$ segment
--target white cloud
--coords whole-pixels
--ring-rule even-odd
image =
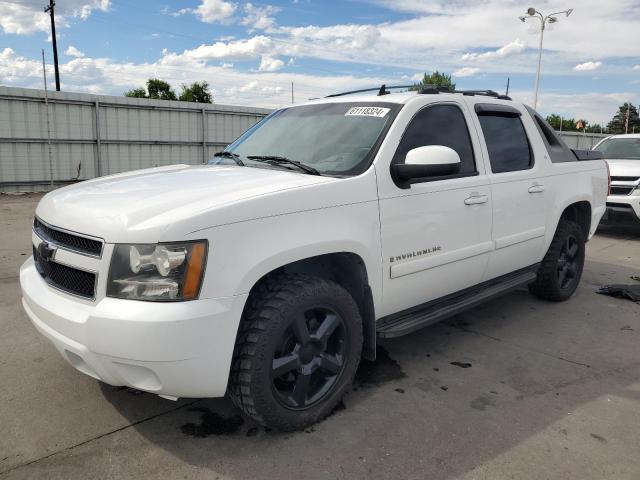
[[[37,2],[32,3],[20,2],[0,2],[0,28],[4,33],[21,35],[39,32],[48,32],[50,28],[49,16],[43,12],[42,5]],[[75,18],[86,20],[94,10],[108,11],[111,5],[110,0],[67,0],[56,5],[56,26],[63,28],[69,26],[70,19]]]
[[[71,45],[70,45],[65,52],[65,55],[78,58],[84,57],[85,55],[83,52],[79,50],[75,47]]]
[[[552,92],[541,90],[538,103],[538,111],[544,116],[554,113],[569,118],[579,118],[588,120],[591,124],[598,123],[605,126],[617,111],[619,106],[629,101],[638,103],[638,92],[619,92],[605,93],[595,92],[573,93]],[[531,91],[513,91],[509,93],[513,99],[531,105],[533,104],[533,96]]]
[[[185,59],[185,63],[179,66],[161,63],[162,59],[151,63],[118,62],[107,58],[75,58],[60,65],[62,87],[63,91],[72,91],[119,95],[132,88],[142,86],[148,78],[155,77],[165,80],[174,86],[190,83],[196,80],[207,80],[213,88],[217,103],[268,107],[279,107],[290,103],[290,88],[293,81],[297,101],[355,88],[363,88],[384,83],[386,78],[370,76],[334,75],[323,76],[274,72],[241,72],[235,69],[224,68],[219,65],[209,65],[196,60]],[[0,85],[42,89],[42,65],[40,61],[28,59],[17,55],[9,48],[0,51]],[[53,65],[46,65],[49,79],[53,76]]]
[[[179,66],[162,63],[164,57],[153,63],[127,63],[104,58],[84,58],[74,59],[60,65],[63,90],[118,95],[131,88],[141,86],[150,77],[162,78],[175,86],[205,79],[214,87],[216,100],[220,103],[272,107],[279,107],[290,103],[290,86],[293,81],[297,101],[346,90],[368,87],[384,83],[390,79],[376,76],[357,77],[346,75],[319,76],[281,72],[244,72],[215,65],[210,65],[184,57],[185,63]],[[543,89],[540,93],[539,110],[545,115],[556,113],[569,117],[584,118],[593,123],[606,124],[614,114],[618,106],[627,101],[640,103],[637,92],[590,93],[552,92]],[[42,89],[42,66],[40,61],[19,56],[10,48],[0,49],[0,84]],[[530,91],[513,91],[509,94],[516,100],[532,104],[532,95]],[[53,67],[47,64],[47,75],[52,79]],[[421,79],[421,74],[416,76],[415,80]]]
[[[476,75],[480,70],[479,68],[473,67],[462,67],[452,73],[452,76],[457,77],[467,77]]]
[[[267,56],[263,56],[259,67],[259,71],[267,72],[271,72],[279,70],[284,66],[284,62],[279,59]]]
[[[230,18],[236,11],[237,7],[234,3],[221,0],[202,0],[202,3],[196,8],[183,8],[175,12],[169,12],[165,10],[164,12],[176,17],[186,14],[191,13],[197,16],[202,22],[211,23],[221,22]]]
[[[174,53],[163,51],[163,57],[159,62],[166,65],[182,65],[186,63],[199,62],[205,62],[209,60],[224,59],[248,59],[257,58],[271,53],[274,49],[273,41],[268,37],[260,35],[244,40],[225,42],[219,42],[209,45],[201,45],[194,49],[186,50],[181,54]]]
[[[464,53],[461,58],[464,61],[478,61],[493,60],[506,57],[514,54],[523,52],[526,48],[526,42],[517,39],[496,50],[482,53]]]
[[[371,25],[363,25],[347,24],[345,25],[336,25],[324,27],[313,26],[299,27],[280,27],[277,32],[290,36],[290,42],[297,45],[297,50],[314,50],[319,51],[352,50],[359,50],[359,54],[362,54],[362,50],[371,48],[377,43],[381,36],[381,33],[378,27]]]
[[[280,9],[271,5],[266,5],[262,7],[256,6],[251,3],[245,3],[244,10],[245,16],[240,22],[242,25],[250,27],[250,30],[261,30],[270,31],[275,27],[276,23],[274,16]]]
[[[575,71],[592,71],[597,70],[602,66],[602,62],[598,61],[591,61],[583,63],[577,65],[572,69]]]
[[[640,71],[640,64],[638,65],[636,65],[632,67],[632,70],[636,71]]]

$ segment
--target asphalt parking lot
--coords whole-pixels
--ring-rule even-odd
[[[39,195],[1,196],[0,208],[0,478],[104,479],[109,478],[201,478],[214,479],[288,478],[501,479],[639,479],[640,474],[640,304],[596,294],[597,287],[609,283],[631,283],[630,276],[640,274],[640,228],[610,228],[600,231],[588,245],[588,258],[580,290],[570,301],[560,304],[538,301],[523,289],[413,335],[383,343],[377,363],[363,362],[354,388],[340,409],[325,421],[305,431],[285,434],[268,431],[241,417],[227,399],[169,401],[144,393],[105,386],[71,368],[29,322],[21,306],[17,270],[30,251],[30,224]]]

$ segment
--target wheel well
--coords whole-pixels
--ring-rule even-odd
[[[251,289],[250,296],[259,288],[261,284],[273,276],[278,274],[301,273],[321,277],[339,284],[349,292],[356,302],[363,320],[363,358],[370,360],[375,360],[376,342],[375,317],[372,294],[369,283],[365,264],[361,257],[353,253],[345,252],[339,252],[302,259],[280,267],[263,276]]]
[[[587,239],[589,235],[591,224],[591,206],[589,202],[585,201],[581,201],[572,204],[565,208],[561,216],[561,219],[567,219],[576,222],[582,229],[585,235],[585,239]]]

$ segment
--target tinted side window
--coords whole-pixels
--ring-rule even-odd
[[[466,122],[462,112],[456,105],[434,105],[423,109],[412,119],[402,138],[394,156],[393,163],[404,163],[406,155],[412,149],[423,146],[434,145],[448,146],[457,152],[461,160],[460,174],[467,174],[476,172],[473,150]]]
[[[528,139],[523,124],[518,116],[484,115],[480,115],[479,118],[489,154],[492,172],[497,173],[524,170],[532,167],[533,159]]]

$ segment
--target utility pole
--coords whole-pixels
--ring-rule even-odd
[[[509,92],[510,81],[510,77],[508,77],[506,89],[506,94],[504,95],[508,96]]]
[[[629,123],[630,113],[630,103],[627,103],[627,108],[625,122],[625,134],[629,133],[628,132]]]
[[[291,103],[294,104],[294,84],[295,83],[291,82]]]
[[[49,0],[49,6],[44,9],[44,12],[50,14],[51,24],[51,30],[53,51],[54,63],[55,78],[56,86],[56,91],[60,91],[60,82],[58,62],[57,43],[55,28],[54,8],[55,4],[54,0]]]

